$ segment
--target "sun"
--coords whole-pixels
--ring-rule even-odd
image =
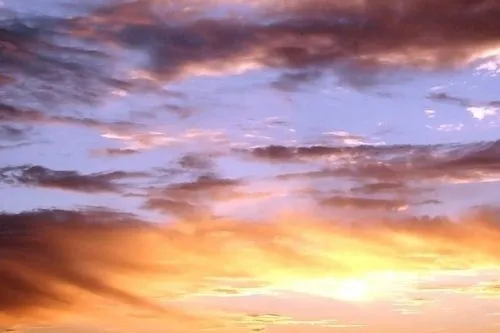
[[[285,289],[296,292],[317,296],[330,298],[350,302],[360,302],[369,301],[372,297],[372,289],[369,281],[362,278],[345,279],[323,278],[317,279],[310,279],[299,281],[295,281],[285,287]]]
[[[340,282],[333,295],[336,299],[353,302],[361,302],[370,300],[370,286],[368,281],[361,279],[351,279]]]
[[[396,274],[389,271],[384,274],[374,274],[365,276],[345,278],[320,278],[306,279],[287,284],[284,288],[290,291],[317,296],[335,299],[337,300],[356,303],[369,302],[383,299],[403,290],[408,290],[412,282],[412,278],[403,274]]]

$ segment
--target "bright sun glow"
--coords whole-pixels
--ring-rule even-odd
[[[335,291],[336,298],[341,300],[357,302],[369,300],[370,296],[370,287],[368,281],[362,280],[346,280],[348,281],[341,282]]]
[[[297,281],[286,285],[285,289],[301,293],[317,296],[324,297],[350,302],[369,302],[393,296],[394,294],[409,288],[415,281],[415,276],[411,274],[407,274],[390,272],[373,274],[362,277],[343,279],[326,278],[318,279],[310,279],[301,281]]]

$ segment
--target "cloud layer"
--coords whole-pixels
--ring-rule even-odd
[[[434,6],[430,1],[416,0],[403,3],[399,1],[365,1],[347,4],[343,1],[309,1],[272,12],[275,17],[272,22],[267,24],[227,19],[187,20],[175,26],[160,23],[161,17],[147,10],[148,1],[141,1],[97,12],[90,21],[84,19],[81,24],[97,23],[100,39],[111,40],[127,48],[137,48],[148,52],[150,62],[148,67],[153,74],[164,78],[231,70],[242,70],[261,67],[271,67],[294,70],[334,69],[338,66],[347,70],[354,81],[356,75],[370,74],[379,68],[405,66],[433,69],[460,66],[487,54],[499,46],[498,33],[500,28],[495,18],[500,8],[491,1],[474,1],[470,2],[440,1],[443,15],[436,13]],[[116,12],[122,13],[117,20]],[[131,6],[137,10],[128,11]]]
[[[391,222],[370,221],[350,226],[332,220],[324,221],[305,216],[298,218],[283,217],[272,222],[248,223],[227,220],[211,221],[194,221],[166,226],[148,224],[127,215],[100,210],[79,212],[63,211],[45,211],[17,214],[2,214],[0,250],[2,257],[0,290],[2,294],[0,324],[19,323],[53,322],[75,314],[92,316],[98,313],[94,305],[114,303],[167,320],[181,322],[194,315],[177,311],[169,302],[226,288],[238,291],[237,280],[250,282],[242,292],[255,288],[255,293],[285,290],[307,293],[315,290],[302,289],[301,284],[323,281],[326,275],[333,286],[347,279],[368,277],[374,274],[382,274],[388,270],[397,274],[417,273],[422,274],[445,270],[492,268],[499,264],[497,240],[499,235],[497,210],[485,210],[466,216],[458,224],[444,218],[430,220],[410,219]],[[207,324],[209,311],[192,322],[194,326]],[[212,325],[223,319],[214,318]]]
[[[135,69],[150,77],[166,81],[197,75],[215,75],[223,73],[240,73],[251,69],[272,68],[285,71],[281,86],[288,87],[290,82],[309,82],[320,73],[334,71],[349,83],[357,85],[367,84],[379,70],[403,68],[434,70],[466,66],[475,60],[496,54],[500,43],[498,36],[500,29],[496,17],[500,9],[492,0],[458,1],[440,0],[441,11],[436,14],[434,2],[423,0],[402,1],[391,0],[387,1],[371,0],[348,3],[344,1],[288,1],[271,5],[267,2],[262,2],[251,10],[255,14],[239,17],[224,16],[217,18],[212,14],[217,7],[197,4],[199,11],[195,11],[189,2],[173,3],[142,0],[129,2],[109,2],[100,7],[92,7],[73,18],[37,17],[25,22],[21,18],[3,19],[0,36],[2,64],[0,70],[2,85],[13,96],[24,85],[29,84],[34,98],[45,103],[59,102],[63,99],[93,102],[115,89],[128,91],[135,86],[142,90],[145,85],[122,74],[127,62],[123,62],[125,54],[117,53],[109,48],[110,43],[123,51],[137,50],[146,56],[145,61],[136,62]],[[29,77],[28,82],[21,82],[23,76]]]

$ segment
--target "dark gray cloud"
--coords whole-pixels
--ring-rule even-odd
[[[143,178],[148,176],[148,173],[136,172],[126,172],[120,171],[84,174],[75,171],[63,170],[54,170],[38,165],[23,165],[25,166],[7,167],[0,168],[0,182],[9,184],[29,186],[64,190],[88,193],[111,192],[120,193],[128,188],[120,181],[133,178]]]

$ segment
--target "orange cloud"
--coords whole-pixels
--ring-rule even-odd
[[[77,314],[80,321],[91,318],[122,323],[132,319],[116,320],[127,309],[135,314],[134,322],[147,318],[151,321],[167,322],[180,328],[218,327],[228,319],[206,308],[199,313],[179,307],[177,301],[188,301],[200,295],[225,296],[223,291],[240,292],[271,293],[291,291],[351,301],[364,301],[397,291],[396,287],[406,288],[415,274],[431,274],[448,270],[493,268],[500,264],[499,245],[500,228],[492,222],[495,212],[490,212],[453,222],[445,219],[426,220],[370,221],[356,225],[348,225],[339,221],[318,220],[309,216],[284,215],[272,221],[252,222],[221,220],[192,221],[167,225],[130,222],[110,214],[98,220],[95,216],[90,219],[75,215],[72,222],[62,222],[57,214],[3,215],[0,248],[2,263],[0,267],[0,324],[30,324],[74,319]]]

